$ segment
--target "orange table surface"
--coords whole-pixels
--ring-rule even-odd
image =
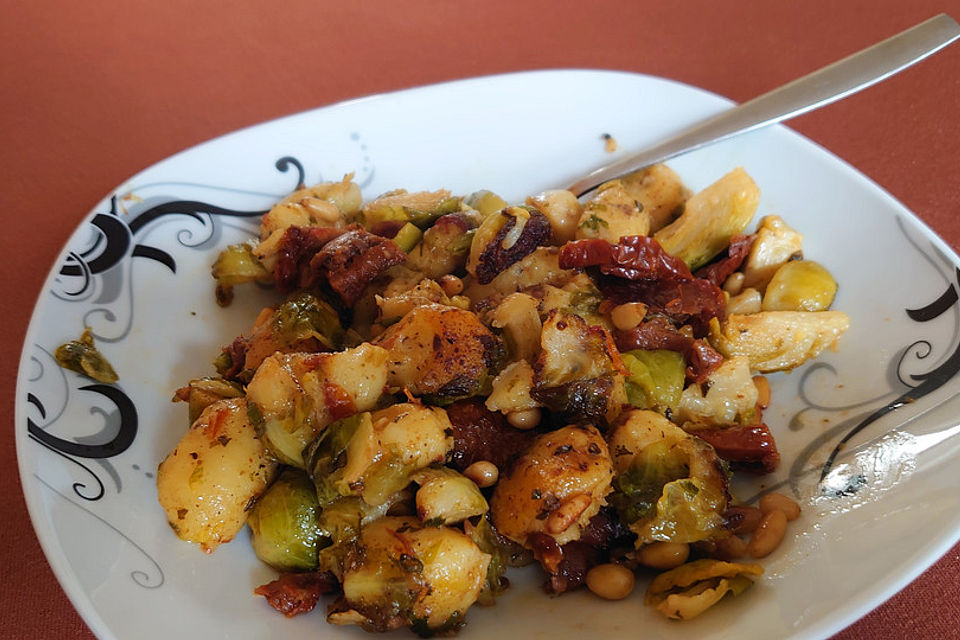
[[[453,79],[527,69],[598,68],[640,72],[688,82],[741,102],[944,11],[960,19],[960,3],[929,0],[809,0],[805,2],[688,0],[684,2],[359,1],[353,2],[189,2],[184,0],[109,2],[5,2],[0,9],[0,210],[9,230],[0,239],[3,254],[12,258],[2,288],[7,330],[0,339],[3,414],[9,416],[0,447],[0,532],[0,638],[84,638],[93,637],[59,587],[37,543],[21,496],[13,437],[27,425],[14,423],[13,411],[17,366],[30,314],[47,273],[72,230],[97,201],[132,174],[184,148],[244,126],[358,96]],[[875,88],[792,122],[791,126],[854,165],[905,204],[956,249],[960,241],[960,43]],[[913,637],[960,637],[960,547],[955,548],[900,593],[836,637],[844,640]]]

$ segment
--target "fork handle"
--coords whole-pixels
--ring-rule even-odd
[[[568,188],[578,196],[593,190],[602,183],[628,173],[726,139],[783,121],[832,103],[881,81],[924,59],[960,38],[960,25],[947,14],[940,14],[881,42],[699,123],[641,153],[624,158],[614,163],[597,168]]]

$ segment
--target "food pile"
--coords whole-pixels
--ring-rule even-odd
[[[508,588],[507,567],[540,565],[548,593],[559,594],[585,585],[600,597],[619,599],[631,593],[636,572],[659,572],[647,588],[646,602],[671,618],[688,619],[745,588],[764,570],[744,557],[761,558],[775,549],[800,507],[787,496],[767,494],[756,507],[738,503],[730,493],[730,472],[769,473],[780,463],[776,443],[762,416],[771,396],[765,374],[794,368],[833,345],[849,323],[846,314],[829,310],[838,286],[824,266],[802,259],[802,235],[772,214],[747,231],[759,205],[759,189],[740,168],[693,195],[669,167],[658,165],[602,185],[585,205],[568,191],[548,191],[513,206],[486,190],[462,198],[446,192],[390,192],[365,203],[351,178],[297,190],[263,216],[259,239],[224,249],[213,268],[219,302],[229,304],[235,286],[253,281],[276,288],[277,303],[261,311],[249,332],[226,345],[215,362],[218,376],[193,380],[175,395],[189,405],[191,427],[158,468],[159,499],[176,534],[210,552],[248,526],[256,555],[279,572],[277,580],[255,590],[286,615],[308,612],[328,594],[327,621],[379,632],[404,627],[424,635],[455,632],[473,604],[489,605]]]

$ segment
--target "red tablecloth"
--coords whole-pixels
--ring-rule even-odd
[[[167,0],[163,2],[7,2],[0,9],[0,204],[7,229],[0,242],[11,262],[2,283],[6,330],[0,339],[3,413],[9,417],[0,448],[1,485],[0,636],[7,638],[83,638],[91,636],[55,580],[36,541],[21,497],[14,450],[14,432],[27,426],[12,423],[16,369],[28,320],[45,276],[69,234],[92,205],[131,174],[185,147],[260,121],[357,96],[464,77],[527,69],[574,67],[628,70],[673,78],[742,101],[946,10],[960,17],[957,0],[881,0],[781,2],[648,1],[324,2],[320,0],[272,3],[241,0],[225,3]],[[960,44],[873,89],[793,122],[791,126],[844,158],[891,192],[957,249],[960,235]],[[837,638],[958,637],[960,624],[960,548],[956,548],[902,592]]]

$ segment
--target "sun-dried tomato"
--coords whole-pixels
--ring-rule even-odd
[[[720,429],[695,430],[694,434],[711,444],[715,449],[719,457],[731,463],[734,467],[758,473],[770,473],[777,468],[780,458],[773,436],[767,426],[762,424],[743,425]]]
[[[597,267],[601,275],[596,281],[602,293],[617,304],[628,302],[644,302],[652,311],[664,313],[679,324],[690,324],[699,338],[707,334],[710,319],[716,317],[723,318],[726,301],[723,293],[716,284],[692,275],[683,261],[665,252],[653,238],[644,236],[622,237],[618,243],[612,244],[600,239],[581,240],[569,243],[560,250],[560,268],[576,268]]]
[[[737,234],[732,237],[726,255],[712,263],[703,267],[696,272],[695,276],[708,280],[719,287],[725,280],[741,266],[748,256],[756,238],[756,234],[742,235]]]
[[[312,611],[322,595],[339,591],[339,586],[334,576],[328,572],[315,572],[313,573],[282,573],[276,580],[258,587],[254,590],[254,594],[264,596],[271,607],[289,617]]]
[[[345,306],[352,307],[361,296],[368,285],[385,270],[406,260],[406,254],[391,240],[372,234],[361,228],[352,228],[324,245],[322,249],[311,259],[310,266],[314,272],[326,278],[331,287],[341,298]]]
[[[312,284],[313,276],[309,266],[312,259],[329,241],[344,233],[343,229],[327,227],[305,227],[291,226],[285,230],[278,247],[276,263],[274,269],[274,281],[278,290],[282,293],[288,293],[300,288],[306,288]]]
[[[445,408],[452,426],[454,442],[451,454],[450,465],[461,472],[476,461],[488,461],[497,466],[503,474],[510,462],[528,448],[535,436],[533,432],[519,430],[510,426],[501,412],[492,412],[484,406],[482,399],[459,400]]]
[[[615,245],[601,239],[588,239],[571,242],[561,248],[559,259],[560,267],[566,269],[599,266],[601,273],[631,280],[668,280],[685,281],[694,278],[683,261],[667,253],[654,238],[647,236],[628,236],[622,238]]]
[[[541,533],[530,535],[528,541],[541,565],[548,572],[549,577],[544,587],[548,593],[558,594],[575,589],[584,584],[587,572],[594,566],[609,561],[610,551],[614,546],[626,546],[632,549],[633,545],[631,541],[635,536],[621,522],[614,512],[609,509],[603,509],[591,519],[578,540],[558,546],[552,537]]]
[[[223,348],[222,353],[228,358],[222,363],[228,366],[218,371],[223,378],[229,380],[236,380],[238,375],[244,370],[247,351],[249,350],[249,341],[242,336],[238,336],[233,342]]]
[[[683,355],[687,365],[685,373],[688,381],[698,383],[704,382],[723,362],[723,356],[711,347],[705,340],[691,337],[681,332],[668,320],[662,316],[655,316],[635,327],[628,330],[617,330],[614,335],[617,346],[622,352],[636,349],[653,350],[661,349],[679,352]]]
[[[723,356],[717,351],[704,339],[699,338],[693,340],[689,350],[684,354],[687,362],[686,375],[691,382],[702,383],[723,363]]]
[[[357,411],[355,404],[351,395],[341,386],[332,381],[328,380],[324,382],[324,393],[325,403],[333,420],[338,420],[355,414]]]

